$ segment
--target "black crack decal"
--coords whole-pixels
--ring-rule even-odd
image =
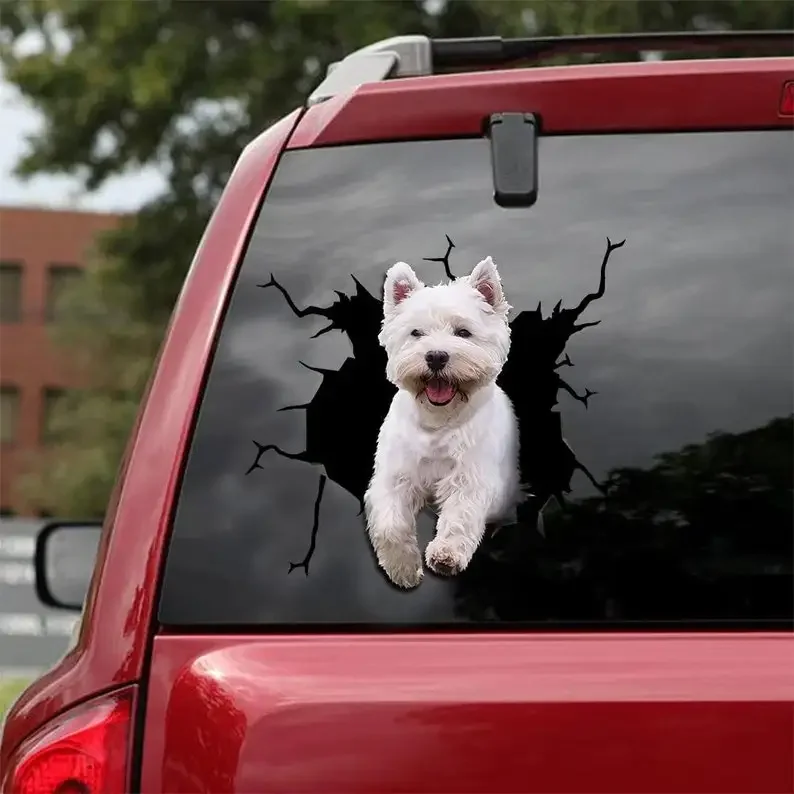
[[[322,377],[315,395],[307,403],[282,407],[280,411],[304,410],[306,425],[306,449],[296,453],[254,440],[256,455],[245,474],[261,469],[261,458],[269,452],[322,467],[314,507],[314,517],[308,549],[302,561],[289,563],[289,572],[301,567],[307,576],[319,533],[319,516],[326,479],[332,480],[358,499],[362,514],[364,494],[371,476],[378,433],[396,389],[385,379],[386,355],[378,340],[383,310],[382,301],[369,293],[353,275],[355,290],[352,296],[336,290],[337,299],[329,306],[298,308],[283,285],[273,275],[258,288],[277,288],[296,317],[323,317],[329,322],[311,338],[336,330],[346,334],[354,351],[336,371],[301,364]],[[598,288],[584,297],[574,308],[563,308],[561,299],[545,318],[540,303],[534,310],[522,311],[511,321],[511,353],[497,381],[511,399],[519,423],[521,484],[526,499],[519,509],[519,523],[542,527],[542,510],[552,497],[563,507],[574,473],[580,470],[601,493],[605,491],[565,441],[560,413],[556,409],[560,390],[587,408],[596,392],[586,389],[580,395],[560,374],[561,370],[575,366],[564,349],[570,337],[602,321],[578,322],[589,306],[606,294],[606,268],[611,254],[627,242],[612,243],[609,238],[601,264]],[[447,249],[444,255],[423,260],[441,264],[448,279],[455,279],[449,260],[455,243],[446,235]],[[369,385],[367,401],[355,400],[355,393],[362,383]]]

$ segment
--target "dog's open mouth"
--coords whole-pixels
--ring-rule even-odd
[[[449,381],[439,377],[435,377],[428,380],[425,384],[424,391],[430,403],[436,406],[444,406],[451,402],[457,393],[457,389],[455,385]]]

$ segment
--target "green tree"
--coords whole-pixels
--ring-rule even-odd
[[[0,18],[0,56],[5,75],[42,114],[44,126],[17,167],[19,175],[64,174],[79,176],[87,192],[95,190],[109,178],[146,165],[158,165],[167,176],[167,189],[99,242],[96,265],[72,301],[71,317],[57,335],[83,354],[93,369],[92,387],[69,397],[60,418],[62,450],[40,461],[28,492],[39,506],[64,515],[101,515],[154,353],[198,241],[241,148],[257,134],[300,103],[332,61],[365,44],[392,35],[411,32],[442,36],[554,34],[692,28],[697,26],[762,28],[791,26],[791,4],[780,0],[668,2],[657,0],[463,0],[429,3],[406,0],[193,0],[189,2],[120,0],[20,0],[4,4]],[[37,34],[43,46],[36,52],[15,46],[23,34]]]

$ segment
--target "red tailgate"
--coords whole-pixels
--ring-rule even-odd
[[[592,635],[326,637],[158,637],[155,642],[140,790],[182,792],[523,792],[790,792],[794,786],[794,642],[789,635]]]

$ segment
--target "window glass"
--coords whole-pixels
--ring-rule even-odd
[[[353,625],[360,628],[454,624],[613,627],[754,625],[792,619],[792,199],[791,134],[787,131],[558,137],[540,140],[540,198],[532,209],[504,210],[493,203],[489,145],[484,139],[379,144],[288,152],[282,159],[240,270],[203,398],[175,517],[160,606],[160,620],[172,625]],[[511,310],[512,349],[501,378],[515,405],[521,429],[523,482],[529,494],[514,523],[486,536],[465,572],[449,578],[430,574],[412,591],[395,588],[377,567],[360,510],[381,422],[393,392],[384,378],[385,355],[377,343],[386,268],[402,259],[429,285],[442,282],[447,237],[455,244],[447,260],[454,276],[467,275],[484,256],[494,257]],[[418,523],[421,549],[433,538],[434,514],[425,510]],[[606,238],[626,244],[611,252],[599,293]]]
[[[41,434],[41,439],[43,443],[48,444],[57,443],[59,436],[59,425],[63,409],[63,403],[66,393],[63,389],[52,388],[43,390],[43,404]]]
[[[19,390],[13,386],[2,386],[0,389],[0,442],[5,443],[11,443],[15,442],[17,438],[19,415]]]
[[[64,298],[72,287],[83,275],[82,269],[74,265],[51,265],[48,269],[46,317],[48,322],[58,321],[62,316],[64,304]]]
[[[21,265],[17,263],[3,262],[0,266],[0,323],[17,323],[21,321],[22,315],[22,276],[23,270]]]

